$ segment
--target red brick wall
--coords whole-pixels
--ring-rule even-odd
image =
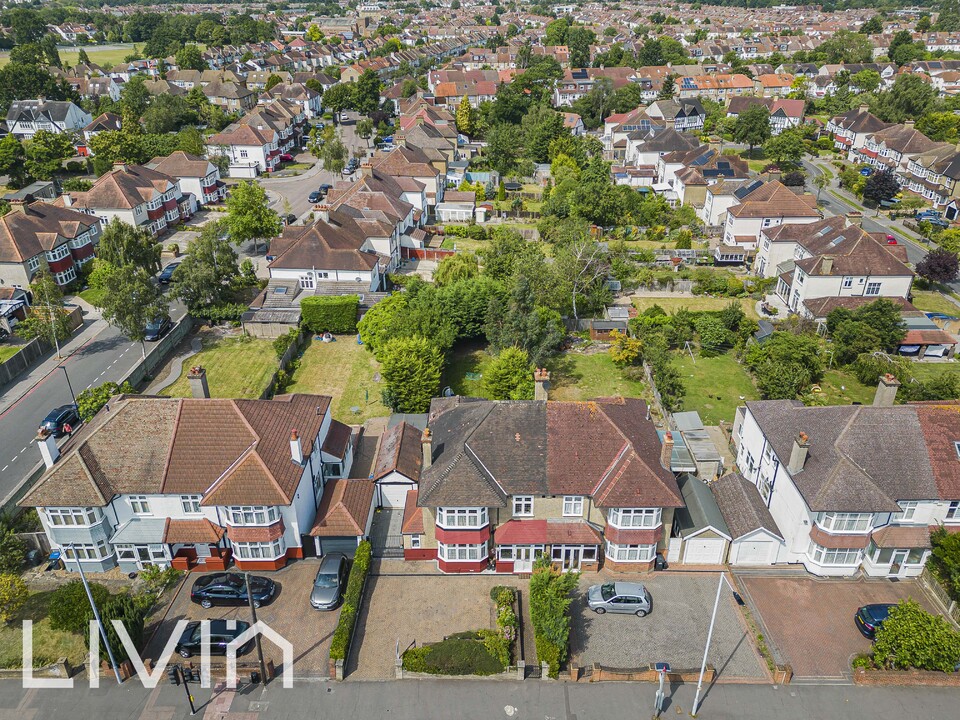
[[[605,557],[604,563],[604,567],[610,571],[622,573],[629,573],[646,572],[652,570],[654,566],[654,561],[644,562],[617,562]]]
[[[496,561],[496,571],[499,573],[514,573],[514,565],[513,561]]]
[[[450,561],[438,560],[438,564],[440,571],[448,573],[475,573],[482,572],[488,566],[488,560],[485,558],[479,561]]]
[[[935,686],[960,687],[960,673],[945,673],[933,671],[910,670],[906,671],[891,671],[855,669],[853,677],[854,683],[860,685],[905,686],[909,685],[922,686]]]
[[[424,548],[416,549],[404,548],[404,559],[409,561],[430,560],[436,559],[436,549],[432,549]]]
[[[280,569],[285,566],[287,560],[286,556],[282,556],[275,560],[236,560],[235,566],[238,570],[251,571],[271,571]]]

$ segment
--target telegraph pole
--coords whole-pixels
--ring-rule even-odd
[[[99,629],[100,635],[104,644],[118,685],[122,683],[117,664],[112,651],[112,648],[95,602],[83,570],[82,565],[73,543],[67,546],[71,551],[78,568],[82,582]]]
[[[267,681],[265,664],[260,633],[256,631],[255,640],[260,669],[261,684],[265,685]],[[257,620],[256,606],[253,599],[250,581],[250,574],[248,572],[244,574],[246,586],[248,602],[252,617],[252,626],[256,628]]]

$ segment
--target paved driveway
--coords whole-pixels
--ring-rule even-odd
[[[528,582],[510,576],[498,575],[471,575],[457,576],[404,574],[400,575],[371,575],[368,580],[365,603],[360,615],[351,659],[349,679],[382,680],[395,678],[395,659],[397,643],[402,651],[414,643],[420,644],[438,641],[456,632],[495,627],[494,607],[489,594],[491,588],[497,585],[510,585],[521,588],[526,601]]]
[[[895,602],[912,597],[929,610],[937,611],[922,588],[914,581],[817,579],[807,576],[789,577],[742,575],[739,579],[751,606],[755,610],[769,640],[783,661],[791,664],[795,676],[810,678],[837,678],[850,676],[849,662],[852,656],[869,650],[871,643],[863,637],[855,627],[853,617],[860,606],[872,603]]]
[[[668,662],[676,669],[700,669],[718,581],[718,573],[681,573],[667,572],[632,576],[626,575],[588,574],[581,578],[580,593],[573,604],[573,631],[571,637],[571,652],[579,666],[585,667],[595,663],[614,668],[636,668],[660,661]],[[715,667],[720,678],[766,678],[766,672],[747,632],[731,593],[725,588],[718,610],[708,662]],[[653,597],[653,612],[645,618],[607,613],[599,616],[585,607],[585,594],[588,586],[610,580],[643,582]]]
[[[279,571],[254,573],[275,579],[281,590],[272,603],[257,610],[258,620],[266,623],[294,644],[294,676],[298,678],[325,678],[329,676],[328,666],[330,642],[339,617],[339,610],[331,612],[318,612],[309,606],[309,596],[320,559],[307,559],[294,562]],[[174,600],[165,620],[145,651],[144,656],[157,660],[178,619],[195,620],[224,618],[251,621],[248,607],[216,607],[206,610],[190,601],[190,589],[198,573],[192,573],[182,590]],[[282,664],[282,651],[265,639],[262,644],[266,660],[272,659],[279,674]],[[256,651],[244,656],[244,661],[256,662]]]

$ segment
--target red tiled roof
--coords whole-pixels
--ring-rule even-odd
[[[494,541],[496,545],[512,545],[547,544],[547,520],[520,520],[512,519],[496,528],[494,534]]]
[[[372,504],[375,487],[368,479],[337,479],[327,483],[317,514],[316,522],[310,532],[312,536],[330,537],[335,536],[363,536],[366,532],[366,526]]]
[[[424,534],[423,509],[417,506],[418,491],[415,489],[409,489],[406,494],[402,524],[401,529],[401,534]]]
[[[560,544],[600,545],[603,541],[600,531],[584,521],[552,520],[546,522],[546,533],[547,544]]]
[[[900,345],[930,345],[934,344],[951,345],[957,344],[957,338],[942,330],[908,330]]]
[[[810,530],[810,538],[817,544],[825,548],[838,549],[844,548],[855,549],[863,549],[868,545],[870,539],[868,535],[832,535],[815,526]]]
[[[228,531],[228,535],[231,541],[236,542],[267,542],[278,539],[284,535],[285,527],[282,517],[280,520],[266,527],[259,526],[243,527],[231,526]]]
[[[875,544],[881,548],[931,548],[930,533],[928,526],[888,526],[872,532],[872,538]]]
[[[166,523],[163,542],[167,544],[218,543],[225,533],[223,528],[212,523],[209,519],[185,520],[168,518]]]

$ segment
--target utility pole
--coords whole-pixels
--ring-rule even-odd
[[[704,673],[713,632],[722,590],[725,582],[729,585],[732,592],[735,592],[733,587],[721,571],[707,638],[694,702],[691,714],[693,718],[696,717],[700,704],[700,698]]]
[[[79,571],[82,582],[99,629],[100,636],[104,644],[118,685],[122,683],[117,664],[104,626],[83,570],[82,565],[76,552],[75,545],[71,543],[67,546],[72,552]]]
[[[179,665],[172,665],[168,670],[168,679],[172,685],[180,685],[182,679],[185,692],[191,711],[191,716],[196,715],[196,710],[193,696],[189,689],[188,682],[191,680],[199,680],[194,675],[194,671],[184,669]]]
[[[267,681],[266,672],[266,667],[262,648],[261,635],[258,631],[255,635],[255,642],[258,655],[260,670],[261,684],[265,685]],[[251,611],[252,619],[252,626],[256,628],[257,620],[256,606],[253,599],[250,581],[250,574],[248,572],[244,574],[246,586],[248,603]]]
[[[68,374],[65,365],[62,364],[58,366],[63,370],[64,374],[72,400],[74,405],[77,405],[77,399],[70,382]]]

